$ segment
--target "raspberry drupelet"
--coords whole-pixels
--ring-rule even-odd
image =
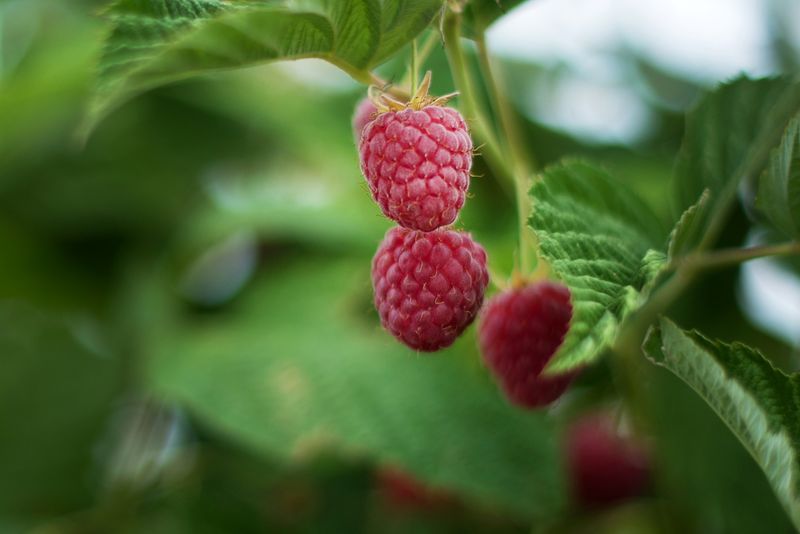
[[[372,280],[374,291],[374,301],[384,327],[398,339],[414,350],[430,352],[447,347],[472,323],[482,303],[489,278],[486,265],[487,257],[483,248],[466,233],[450,230],[438,230],[431,232],[422,232],[396,227],[389,230],[374,256],[372,266]]]

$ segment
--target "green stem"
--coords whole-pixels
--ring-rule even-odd
[[[419,66],[423,65],[426,61],[433,49],[433,48],[439,39],[439,35],[436,31],[432,31],[426,38],[421,47],[418,48],[416,57],[417,67],[416,71],[418,72]],[[399,85],[402,87],[413,85],[411,79],[412,71],[407,71]],[[416,41],[415,39],[412,46],[417,49]],[[415,89],[412,87],[411,92]],[[414,51],[412,48],[412,55]]]
[[[415,94],[417,90],[419,81],[418,78],[418,54],[417,43],[416,39],[412,39],[412,44],[410,72],[411,76],[411,88],[410,90],[412,94]]]
[[[449,13],[444,22],[444,32],[446,52],[456,87],[459,92],[461,106],[464,113],[470,122],[474,134],[481,142],[479,149],[482,155],[496,176],[501,179],[501,184],[507,192],[513,191],[515,187],[514,173],[505,156],[499,148],[498,142],[483,115],[475,99],[474,87],[466,66],[465,57],[461,44],[460,37],[461,16],[456,13]]]
[[[515,166],[523,176],[529,176],[535,166],[532,157],[520,134],[518,122],[516,118],[516,114],[507,98],[505,89],[501,82],[501,78],[496,77],[493,70],[484,35],[480,33],[475,40],[478,53],[478,57],[492,102],[495,104],[495,108],[500,119],[501,126],[507,142],[509,151],[514,159]]]
[[[719,250],[706,253],[701,252],[688,255],[676,261],[672,268],[679,269],[683,266],[688,266],[693,270],[709,270],[739,264],[754,259],[770,256],[800,255],[800,242],[789,242],[781,244],[760,246],[747,248],[727,249]]]
[[[506,150],[511,160],[514,173],[519,239],[519,270],[523,276],[531,273],[531,260],[537,257],[532,255],[538,248],[535,235],[528,226],[528,221],[533,209],[533,204],[529,196],[530,182],[533,165],[532,159],[521,138],[515,113],[505,95],[504,89],[500,84],[494,74],[486,45],[485,37],[482,32],[476,38],[479,61],[489,93],[490,99],[493,103],[499,119],[505,142]]]

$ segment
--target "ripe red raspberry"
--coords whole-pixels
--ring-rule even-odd
[[[598,412],[581,418],[569,428],[566,438],[567,462],[573,494],[577,502],[587,507],[595,507],[604,506],[620,502],[642,494],[648,486],[650,477],[650,458],[644,443],[631,436],[622,435],[617,431],[614,419],[610,413]]]
[[[455,109],[433,105],[428,105],[418,110],[410,108],[382,113],[365,127],[359,146],[361,167],[373,197],[385,215],[407,228],[424,231],[429,231],[454,222],[465,200],[472,160],[472,143],[465,121]]]
[[[374,291],[374,301],[384,327],[407,346],[420,351],[435,351],[450,345],[474,319],[482,303],[488,280],[485,250],[466,233],[444,229],[426,233],[396,227],[389,230],[374,256],[372,266],[372,280]]]
[[[377,113],[377,109],[374,103],[368,98],[364,98],[356,106],[352,120],[352,125],[354,137],[357,145],[359,143],[364,127],[376,117]]]
[[[561,396],[574,377],[575,373],[553,377],[542,377],[541,372],[561,344],[569,328],[572,312],[569,290],[564,285],[548,282],[540,282],[498,294],[489,301],[482,315],[478,333],[481,350],[486,363],[512,402],[523,407],[533,408],[545,406]]]

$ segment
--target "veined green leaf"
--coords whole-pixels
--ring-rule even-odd
[[[308,257],[269,271],[244,294],[234,310],[211,321],[186,318],[153,338],[147,373],[151,387],[166,398],[179,402],[207,423],[262,454],[285,460],[303,460],[321,451],[332,450],[396,465],[425,481],[529,518],[557,512],[566,502],[553,425],[543,415],[525,413],[507,404],[484,378],[464,363],[465,358],[478,358],[471,335],[451,350],[432,356],[420,356],[403,347],[378,326],[370,299],[369,262]],[[170,321],[159,321],[162,329]]]
[[[769,166],[760,179],[759,192],[757,202],[758,207],[770,220],[776,228],[791,237],[800,238],[800,120],[796,117],[789,124],[780,145],[772,154]]]
[[[530,224],[538,236],[541,254],[555,272],[567,285],[572,293],[573,313],[572,325],[563,344],[547,368],[549,372],[564,372],[592,362],[612,343],[622,320],[640,304],[639,292],[657,273],[664,261],[663,246],[665,235],[653,213],[636,197],[619,184],[615,184],[607,174],[581,162],[567,162],[545,170],[543,177],[533,187],[534,209]]]
[[[118,0],[104,12],[112,25],[100,63],[98,86],[90,111],[88,128],[110,108],[137,93],[170,82],[213,70],[240,67],[273,60],[315,57],[328,60],[362,81],[369,80],[368,69],[380,64],[425,28],[441,6],[441,0],[328,0],[225,2],[218,0]]]
[[[683,331],[667,319],[661,319],[660,326],[652,328],[643,348],[654,362],[667,368],[687,383],[709,404],[740,440],[763,470],[774,490],[796,527],[800,528],[800,375],[796,374],[789,376],[777,369],[757,351],[739,343],[727,344],[709,340],[698,333]]]
[[[800,110],[800,91],[797,84],[787,79],[777,78],[754,80],[743,77],[723,85],[703,98],[695,109],[688,114],[685,135],[676,170],[675,185],[676,206],[680,213],[696,203],[705,190],[710,191],[710,205],[697,223],[704,231],[696,233],[695,241],[685,243],[684,248],[696,246],[704,237],[712,218],[731,203],[742,179],[754,179],[766,165],[769,152],[778,142],[787,122]]]

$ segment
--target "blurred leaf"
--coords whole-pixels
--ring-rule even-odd
[[[709,340],[695,332],[684,332],[668,319],[661,319],[660,326],[652,329],[645,343],[645,351],[654,362],[667,368],[691,386],[714,410],[740,440],[764,471],[774,490],[796,527],[800,528],[800,461],[797,456],[800,445],[800,375],[787,375],[778,370],[757,351],[739,343],[730,345]]]
[[[70,8],[59,4],[30,1],[11,4],[24,14],[5,13],[7,25],[20,24],[14,17],[33,19],[27,22],[37,30],[30,29],[31,35],[25,37],[23,64],[4,80],[0,71],[0,194],[13,181],[20,177],[14,174],[16,169],[32,160],[38,161],[72,132],[81,115],[81,103],[89,88],[92,63],[99,47],[92,35],[94,27],[83,21],[76,21],[66,13]],[[6,47],[4,41],[0,55],[1,60]],[[3,36],[7,41],[15,36],[11,34]],[[48,24],[53,20],[59,20],[58,24]],[[0,9],[0,19],[5,14]]]
[[[769,166],[760,179],[758,201],[758,207],[770,220],[775,227],[791,237],[800,238],[800,120],[796,117],[789,124],[780,145],[772,154]]]
[[[470,0],[467,4],[464,11],[464,35],[469,38],[474,38],[478,36],[488,28],[493,22],[524,1],[525,0]]]
[[[709,208],[700,225],[707,230],[712,218],[725,211],[734,198],[741,180],[755,177],[766,164],[769,152],[778,142],[787,122],[800,109],[800,91],[797,84],[783,78],[753,80],[743,77],[723,85],[703,98],[695,109],[687,115],[685,135],[676,170],[675,189],[677,209],[683,211],[696,203],[705,189],[709,190],[711,196]],[[695,241],[686,245],[696,246],[707,232],[699,232]]]
[[[710,204],[710,194],[709,190],[705,190],[697,202],[688,208],[683,213],[670,234],[668,249],[668,256],[670,260],[676,259],[691,251],[693,247],[701,238],[705,229],[703,225],[707,217]]]
[[[119,363],[110,357],[98,355],[76,340],[63,324],[47,318],[25,305],[9,301],[0,301],[0,359],[3,371],[0,375],[0,426],[5,430],[0,445],[0,511],[9,514],[57,514],[87,505],[91,498],[91,474],[97,441],[103,432],[120,384]]]
[[[565,493],[552,426],[543,415],[523,413],[505,404],[488,381],[458,359],[477,356],[471,336],[450,351],[431,357],[421,357],[406,349],[379,328],[369,297],[368,261],[358,263],[321,257],[274,267],[244,295],[227,315],[181,321],[153,320],[162,330],[152,331],[148,376],[152,387],[162,395],[183,403],[195,414],[226,434],[265,454],[287,460],[302,460],[331,449],[399,466],[432,485],[454,489],[471,498],[493,504],[527,517],[553,513],[564,505]]]
[[[563,344],[549,365],[550,372],[563,372],[591,363],[614,341],[620,324],[639,304],[639,292],[651,277],[644,273],[655,273],[663,262],[663,254],[656,251],[663,246],[664,237],[658,221],[650,210],[635,196],[604,173],[585,163],[571,161],[546,169],[542,178],[533,187],[534,210],[530,222],[539,239],[541,254],[555,272],[567,285],[572,293],[573,315],[572,324]]]
[[[412,39],[428,25],[442,3],[438,0],[304,0],[296,2],[258,1],[235,4],[214,0],[175,0],[167,4],[160,0],[118,0],[104,12],[113,25],[101,60],[98,89],[88,121],[95,121],[112,106],[137,93],[178,79],[223,68],[239,67],[271,60],[317,57],[331,62],[361,81],[369,81],[369,69],[381,63]]]

